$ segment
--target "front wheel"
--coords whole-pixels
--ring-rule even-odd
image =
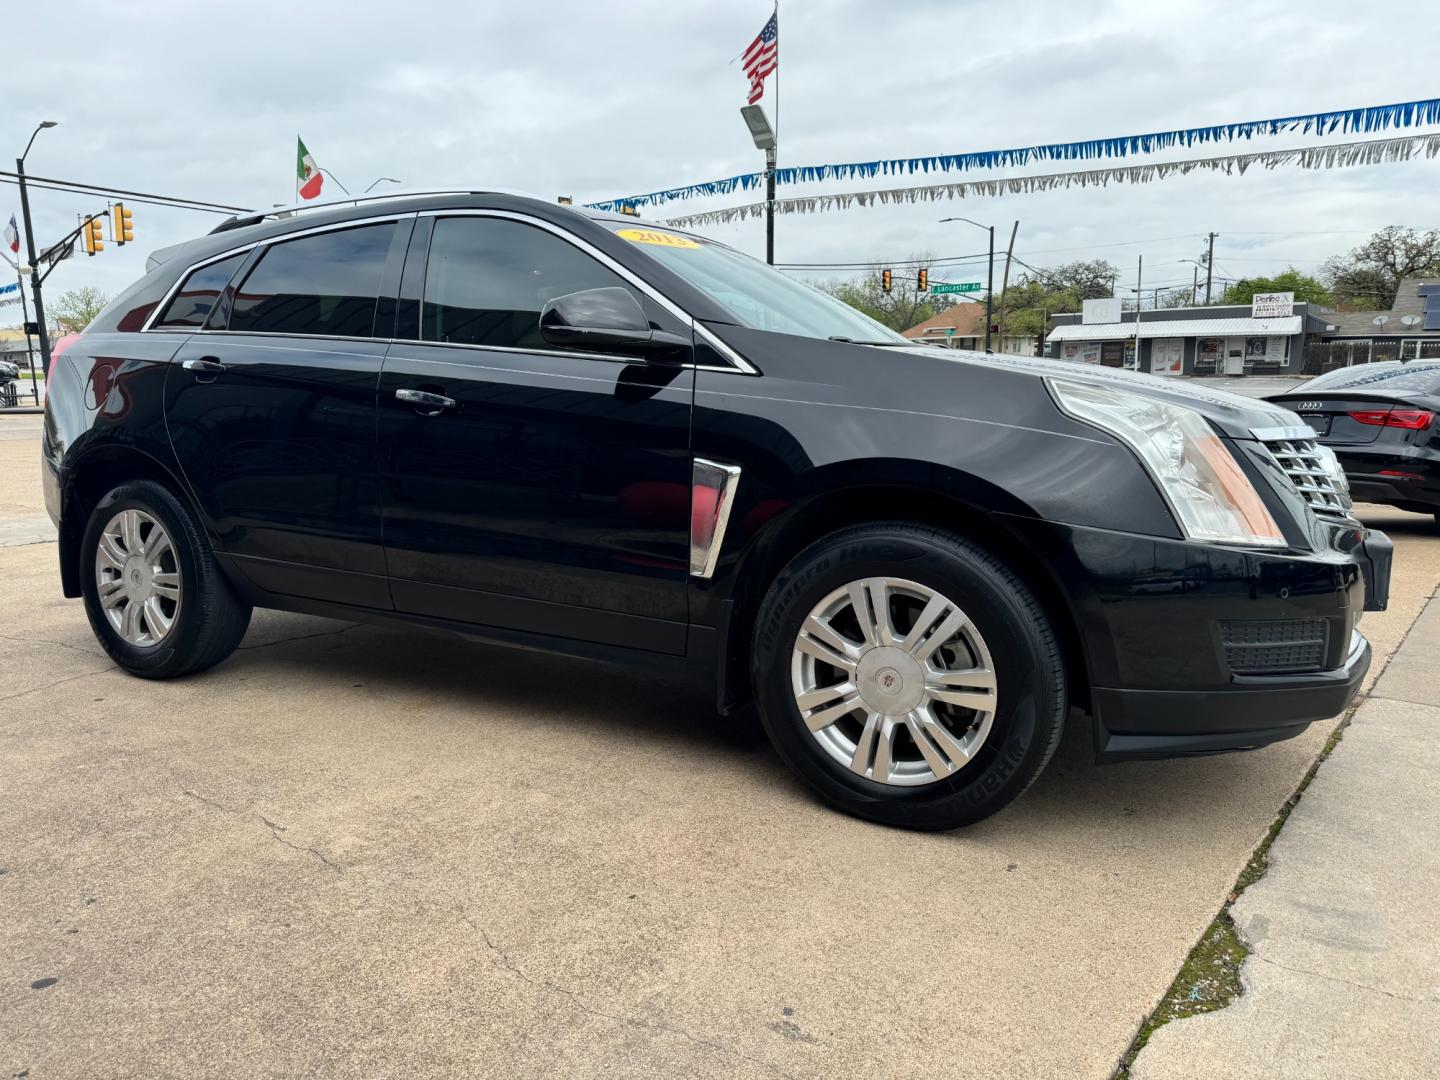
[[[116,663],[130,673],[147,678],[167,678],[203,670],[223,660],[237,647],[248,626],[252,608],[237,596],[216,564],[211,547],[194,515],[163,486],[147,480],[120,485],[101,498],[89,517],[81,549],[81,580],[87,615],[97,639]]]
[[[832,806],[870,820],[915,829],[946,829],[978,821],[1014,801],[1039,775],[1058,746],[1067,706],[1064,667],[1058,642],[1038,601],[1016,574],[981,547],[943,530],[897,522],[852,527],[816,542],[793,559],[770,586],[759,613],[752,653],[752,673],[763,722],[779,754]]]

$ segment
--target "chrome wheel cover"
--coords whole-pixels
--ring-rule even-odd
[[[975,757],[991,730],[997,705],[995,668],[983,637],[965,613],[944,595],[926,586],[901,578],[877,577],[854,581],[833,591],[814,606],[802,625],[792,651],[791,682],[799,714],[824,752],[849,770],[870,780],[894,786],[920,786],[954,775]]]
[[[117,512],[102,529],[95,555],[97,595],[103,615],[118,635],[128,644],[141,649],[159,645],[173,628],[182,603],[181,582],[176,551],[168,533],[154,517],[136,508]]]

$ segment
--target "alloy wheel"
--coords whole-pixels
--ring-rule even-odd
[[[182,602],[181,579],[175,548],[166,530],[153,516],[137,509],[124,509],[113,515],[101,532],[95,554],[96,587],[101,610],[112,628],[127,644],[139,648],[151,648],[163,641],[173,628]]]
[[[935,782],[962,770],[984,744],[995,718],[997,682],[992,659],[982,635],[960,607],[935,589],[901,578],[873,577],[849,582],[815,604],[796,637],[791,662],[792,689],[801,718],[826,754],[856,774],[885,785],[916,786]]]

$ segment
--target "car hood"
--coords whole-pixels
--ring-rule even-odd
[[[886,350],[933,357],[939,354],[958,363],[982,365],[1035,376],[1105,387],[1163,401],[1194,410],[1209,419],[1221,432],[1234,438],[1253,439],[1257,430],[1291,427],[1299,425],[1294,412],[1260,399],[1251,398],[1180,379],[1057,360],[955,350],[943,350],[929,345]]]

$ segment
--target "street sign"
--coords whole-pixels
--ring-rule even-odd
[[[953,337],[956,332],[956,327],[946,327],[945,330],[945,336],[949,337]]]
[[[932,295],[939,294],[968,293],[980,291],[983,287],[982,282],[968,282],[966,283],[932,283],[929,290]]]

